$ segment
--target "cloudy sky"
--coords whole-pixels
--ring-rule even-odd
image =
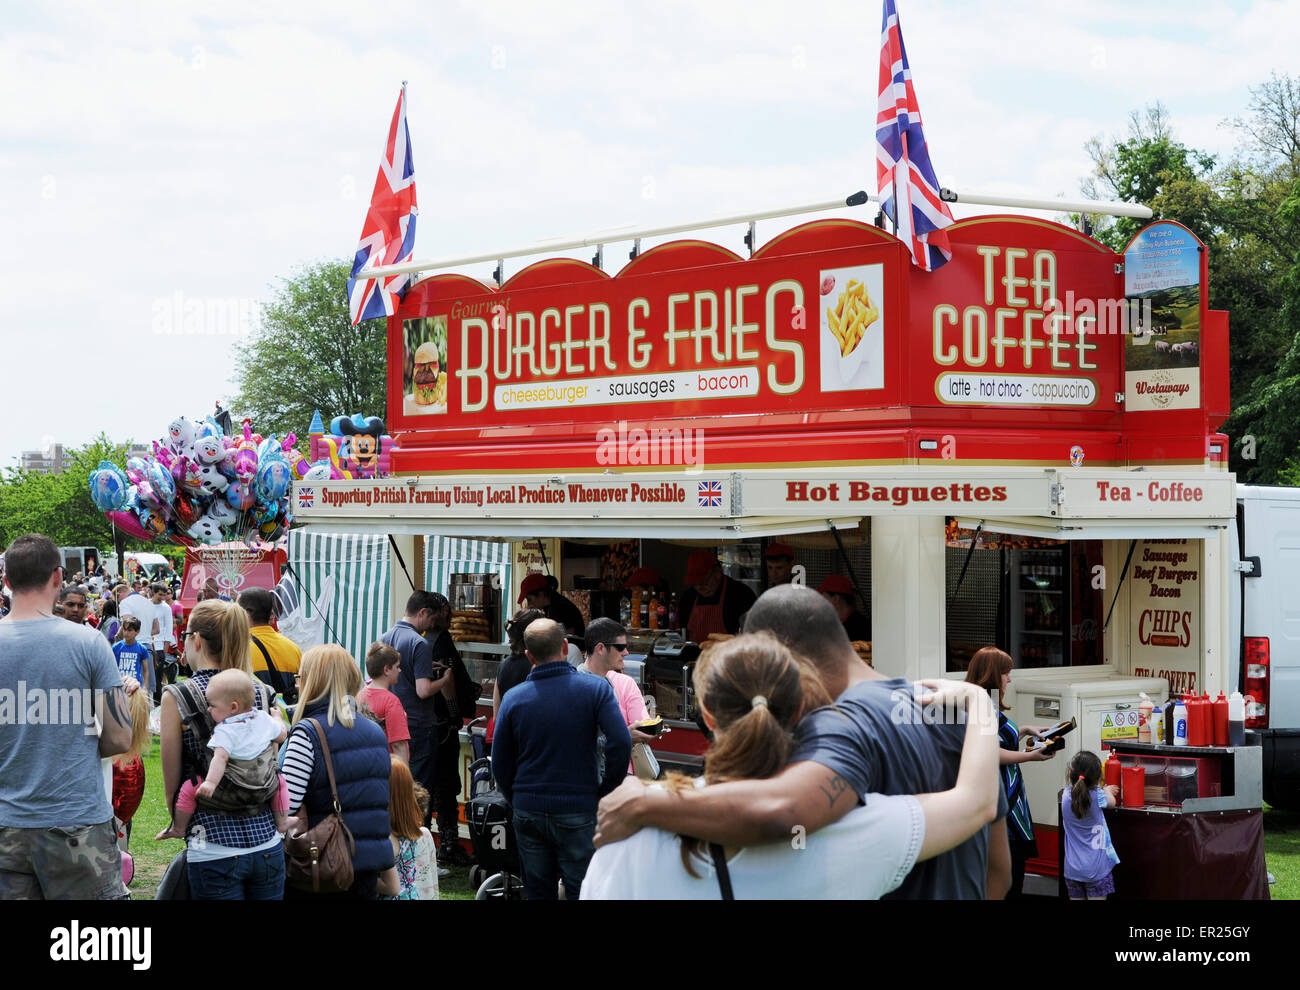
[[[511,0],[388,4],[320,0],[299,4],[227,0],[219,9],[166,0],[105,3],[55,2],[7,9],[0,31],[0,265],[4,278],[0,466],[53,441],[80,445],[102,429],[120,441],[157,439],[176,414],[200,416],[233,391],[231,342],[250,329],[277,279],[320,259],[352,255],[400,83],[408,79],[409,120],[420,205],[416,258],[467,255],[628,224],[646,226],[842,197],[871,183],[880,5],[842,0],[663,0],[659,3]],[[1184,1],[1174,9],[1153,0],[944,0],[898,0],[911,65],[940,181],[954,188],[1045,196],[1076,195],[1089,166],[1082,144],[1094,134],[1122,134],[1129,111],[1159,99],[1169,108],[1180,140],[1231,156],[1236,136],[1220,122],[1244,110],[1250,86],[1293,66],[1300,4]],[[193,301],[205,307],[199,334],[183,334],[184,312]],[[730,227],[712,236],[739,252],[743,229]],[[799,221],[760,223],[762,241]],[[486,280],[491,264],[467,270]]]

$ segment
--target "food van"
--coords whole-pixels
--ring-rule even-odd
[[[850,575],[873,632],[869,655],[878,671],[909,679],[962,675],[974,648],[997,644],[1017,662],[1008,699],[1018,721],[1079,720],[1061,759],[1025,767],[1040,854],[1029,870],[1055,874],[1063,761],[1082,746],[1097,751],[1136,739],[1138,692],[1229,690],[1228,541],[1236,504],[1221,425],[1228,413],[1228,314],[1207,309],[1205,246],[1176,222],[1150,224],[1121,254],[1056,222],[993,215],[949,226],[952,260],[932,274],[915,269],[900,241],[874,226],[842,219],[811,222],[784,232],[744,259],[719,245],[682,239],[639,254],[614,277],[580,260],[550,259],[527,266],[497,289],[458,273],[418,280],[388,325],[389,426],[398,441],[391,479],[294,483],[296,519],[322,531],[384,533],[411,560],[431,534],[512,542],[518,557],[504,611],[512,610],[522,576],[532,569],[552,573],[565,593],[616,591],[594,557],[619,544],[681,591],[683,555],[703,546],[719,553],[729,576],[763,590],[762,553],[773,539],[792,546],[810,583],[833,572]],[[675,758],[697,757],[706,744],[692,732],[689,661],[675,664],[657,637],[636,637],[644,652],[664,660],[641,668],[642,683],[677,730],[658,745]],[[432,341],[439,352],[439,387],[414,390],[412,354]],[[394,615],[410,586],[393,580]],[[490,682],[492,657],[481,655],[480,675]]]

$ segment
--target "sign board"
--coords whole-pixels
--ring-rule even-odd
[[[541,538],[514,542],[512,546],[512,578],[511,587],[502,594],[509,597],[504,604],[506,615],[512,615],[520,607],[517,603],[523,579],[529,574],[538,573],[549,573],[560,579],[560,540],[553,538]]]
[[[1104,710],[1099,714],[1100,724],[1100,739],[1105,742],[1129,739],[1135,740],[1139,738],[1139,727],[1140,717],[1138,709],[1133,708],[1122,710]]]
[[[1131,674],[1135,677],[1162,677],[1168,680],[1171,694],[1195,690],[1201,663],[1201,573],[1203,541],[1187,539],[1139,540],[1130,563],[1127,579],[1130,589],[1130,635],[1129,639]]]
[[[828,513],[850,515],[903,514],[938,515],[1049,515],[1053,509],[1052,490],[1053,476],[1046,472],[1029,476],[1003,472],[950,470],[914,473],[908,472],[865,471],[813,472],[791,470],[782,476],[767,472],[755,477],[744,476],[740,498],[745,515],[816,515]]]
[[[400,473],[491,473],[510,470],[524,453],[573,472],[649,464],[690,468],[704,463],[697,440],[716,442],[707,461],[732,468],[786,462],[791,448],[759,442],[766,435],[797,428],[806,439],[796,446],[804,465],[898,458],[895,452],[836,447],[832,439],[850,430],[899,437],[902,426],[969,431],[960,459],[1005,461],[1007,455],[980,451],[980,437],[1024,433],[1019,462],[1068,463],[1070,443],[1086,443],[1099,460],[1114,460],[1111,446],[1132,403],[1125,401],[1125,341],[1137,310],[1126,305],[1122,256],[1063,225],[1021,217],[987,217],[957,222],[948,229],[954,259],[934,273],[915,270],[898,240],[872,226],[845,220],[817,221],[780,234],[746,261],[719,245],[681,240],[642,253],[615,276],[573,259],[552,259],[528,266],[498,289],[461,275],[438,275],[414,285],[388,327],[389,426],[400,440],[393,467]],[[1205,422],[1189,414],[1161,424],[1162,436],[1204,438]],[[1134,269],[1158,271],[1147,242],[1134,242]],[[1064,447],[1050,431],[1060,425],[1077,433]],[[1177,360],[1188,370],[1197,348],[1179,349]],[[473,467],[448,469],[452,451]]]
[[[1135,329],[1125,337],[1125,407],[1134,412],[1200,408],[1201,334],[1206,303],[1204,282],[1205,246],[1184,226],[1166,220],[1149,225],[1133,238],[1124,253],[1124,293],[1134,317]]]
[[[473,478],[294,482],[295,513],[305,521],[333,517],[400,520],[476,519],[508,518],[513,519],[641,517],[662,518],[723,518],[733,514],[731,475],[706,473],[698,477],[663,476],[575,477],[513,482]]]
[[[1203,472],[1173,475],[1116,471],[1112,474],[1084,471],[1062,470],[1060,474],[1063,490],[1060,516],[1067,518],[1120,518],[1146,516],[1169,518],[1232,518],[1236,512],[1234,481],[1230,475]]]

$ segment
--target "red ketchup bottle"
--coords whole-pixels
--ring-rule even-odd
[[[1228,746],[1229,704],[1222,691],[1212,705],[1213,717],[1213,746]]]
[[[1195,695],[1189,692],[1183,698],[1187,713],[1187,738],[1189,746],[1200,746],[1202,735],[1201,731],[1199,702]]]
[[[1214,719],[1213,702],[1207,693],[1203,693],[1200,699],[1200,709],[1202,713],[1203,739],[1201,746],[1212,746],[1214,742]]]
[[[1121,786],[1121,764],[1116,754],[1112,751],[1109,756],[1104,765],[1104,786]]]
[[[1131,808],[1142,807],[1145,803],[1145,769],[1140,766],[1122,767],[1123,785],[1121,791],[1121,806]]]

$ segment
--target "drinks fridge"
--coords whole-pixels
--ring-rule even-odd
[[[1069,583],[1069,545],[1058,545],[1040,549],[1006,549],[1004,574],[1007,582],[1007,650],[1021,668],[1069,666],[1070,608]]]

